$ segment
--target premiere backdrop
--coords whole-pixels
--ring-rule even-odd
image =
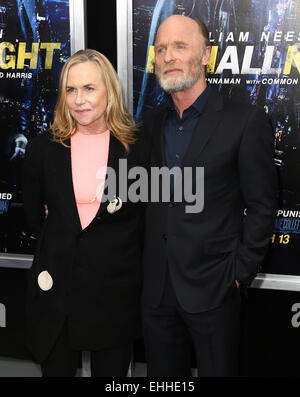
[[[275,161],[277,166],[280,182],[280,201],[269,251],[262,272],[295,275],[300,275],[299,257],[300,253],[300,186],[299,182],[300,162],[300,91],[299,87],[300,69],[300,2],[292,0],[133,0],[133,106],[136,119],[140,121],[143,111],[165,101],[165,95],[156,82],[154,74],[154,42],[157,29],[161,22],[171,14],[180,14],[202,19],[209,27],[212,50],[208,71],[207,81],[218,88],[224,95],[264,107],[272,122],[274,134]]]
[[[35,241],[26,231],[23,213],[21,182],[21,174],[23,161],[27,143],[31,138],[45,131],[52,121],[57,92],[60,71],[65,61],[70,55],[70,37],[69,0],[0,0],[0,104],[1,108],[0,117],[0,253],[34,253]]]

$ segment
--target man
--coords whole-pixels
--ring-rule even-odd
[[[171,183],[172,196],[170,202],[150,202],[147,206],[144,258],[144,282],[142,308],[145,348],[149,376],[190,376],[190,346],[194,349],[199,376],[235,376],[238,372],[240,290],[251,282],[258,270],[266,252],[272,231],[277,198],[277,186],[273,155],[273,140],[271,128],[263,111],[247,104],[234,103],[222,97],[206,84],[205,69],[210,57],[208,30],[204,24],[184,16],[172,15],[163,22],[158,30],[155,43],[155,59],[156,75],[161,86],[170,96],[167,102],[148,112],[144,118],[144,133],[151,148],[150,167],[178,167],[182,169],[204,167],[204,206],[201,212],[187,211],[187,202],[174,200],[177,184]],[[183,178],[183,185],[192,183],[193,192],[199,192],[195,171],[188,181]],[[248,214],[244,220],[245,207]]]

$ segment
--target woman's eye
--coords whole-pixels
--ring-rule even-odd
[[[93,91],[95,89],[92,87],[86,87],[87,91]]]
[[[67,90],[67,94],[68,93],[74,92],[74,88],[67,88],[66,92]]]

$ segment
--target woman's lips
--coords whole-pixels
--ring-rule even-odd
[[[75,112],[79,114],[83,114],[88,112],[91,110],[87,109],[82,109],[84,110],[75,110]]]

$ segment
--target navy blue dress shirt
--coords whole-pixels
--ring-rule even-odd
[[[164,127],[164,141],[166,165],[169,169],[176,166],[180,167],[184,156],[187,150],[197,123],[206,104],[212,88],[208,85],[206,88],[192,105],[184,111],[181,119],[174,106],[171,96],[169,96],[167,100],[168,108],[168,115]]]

